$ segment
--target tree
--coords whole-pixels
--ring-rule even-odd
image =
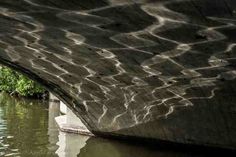
[[[38,97],[45,95],[46,91],[44,88],[34,81],[23,75],[9,68],[2,66],[4,67],[0,67],[0,90],[3,91],[8,92],[6,93],[16,94],[20,96],[35,97],[35,96]]]

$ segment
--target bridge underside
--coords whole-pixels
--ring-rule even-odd
[[[65,102],[83,121],[90,131],[98,135],[143,138],[189,144],[194,144],[216,146],[228,148],[236,148],[236,27],[236,0],[135,0],[103,0],[0,0],[0,62],[23,72],[47,87],[51,91]]]

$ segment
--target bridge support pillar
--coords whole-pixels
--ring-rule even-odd
[[[78,117],[68,108],[65,104],[52,94],[50,92],[50,97],[49,95],[50,101],[57,101],[58,105],[60,105],[60,109],[61,115],[55,118],[55,120],[60,130],[64,132],[75,133],[84,135],[93,136],[93,135],[86,127]]]

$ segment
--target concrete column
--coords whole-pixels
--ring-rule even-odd
[[[49,141],[53,146],[58,140],[59,131],[58,133],[58,127],[55,120],[55,117],[58,117],[60,114],[60,106],[59,102],[51,101],[50,100],[49,105],[48,111],[49,109],[48,116],[48,131]],[[56,146],[54,148],[50,147],[47,149],[53,150],[57,149],[55,148]]]
[[[68,108],[61,100],[60,103],[60,112],[63,114],[67,114],[67,108]]]
[[[59,127],[60,130],[66,132],[75,133],[84,135],[93,136],[93,135],[86,127],[82,122],[67,106],[61,101],[59,103],[60,112],[65,115],[63,115],[55,117],[56,122]],[[50,100],[60,100],[53,96],[51,93],[50,96]]]

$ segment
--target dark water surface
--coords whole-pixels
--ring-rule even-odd
[[[180,150],[181,151],[160,148],[157,146],[146,146],[146,144],[130,144],[119,141],[117,141],[99,138],[91,138],[84,136],[59,132],[54,120],[55,117],[59,115],[59,108],[58,104],[39,101],[15,98],[3,93],[0,93],[0,156],[33,157],[52,157],[56,156],[63,157],[72,157],[76,156],[81,157],[179,157],[200,156],[198,157],[207,156],[216,152],[208,152]]]

